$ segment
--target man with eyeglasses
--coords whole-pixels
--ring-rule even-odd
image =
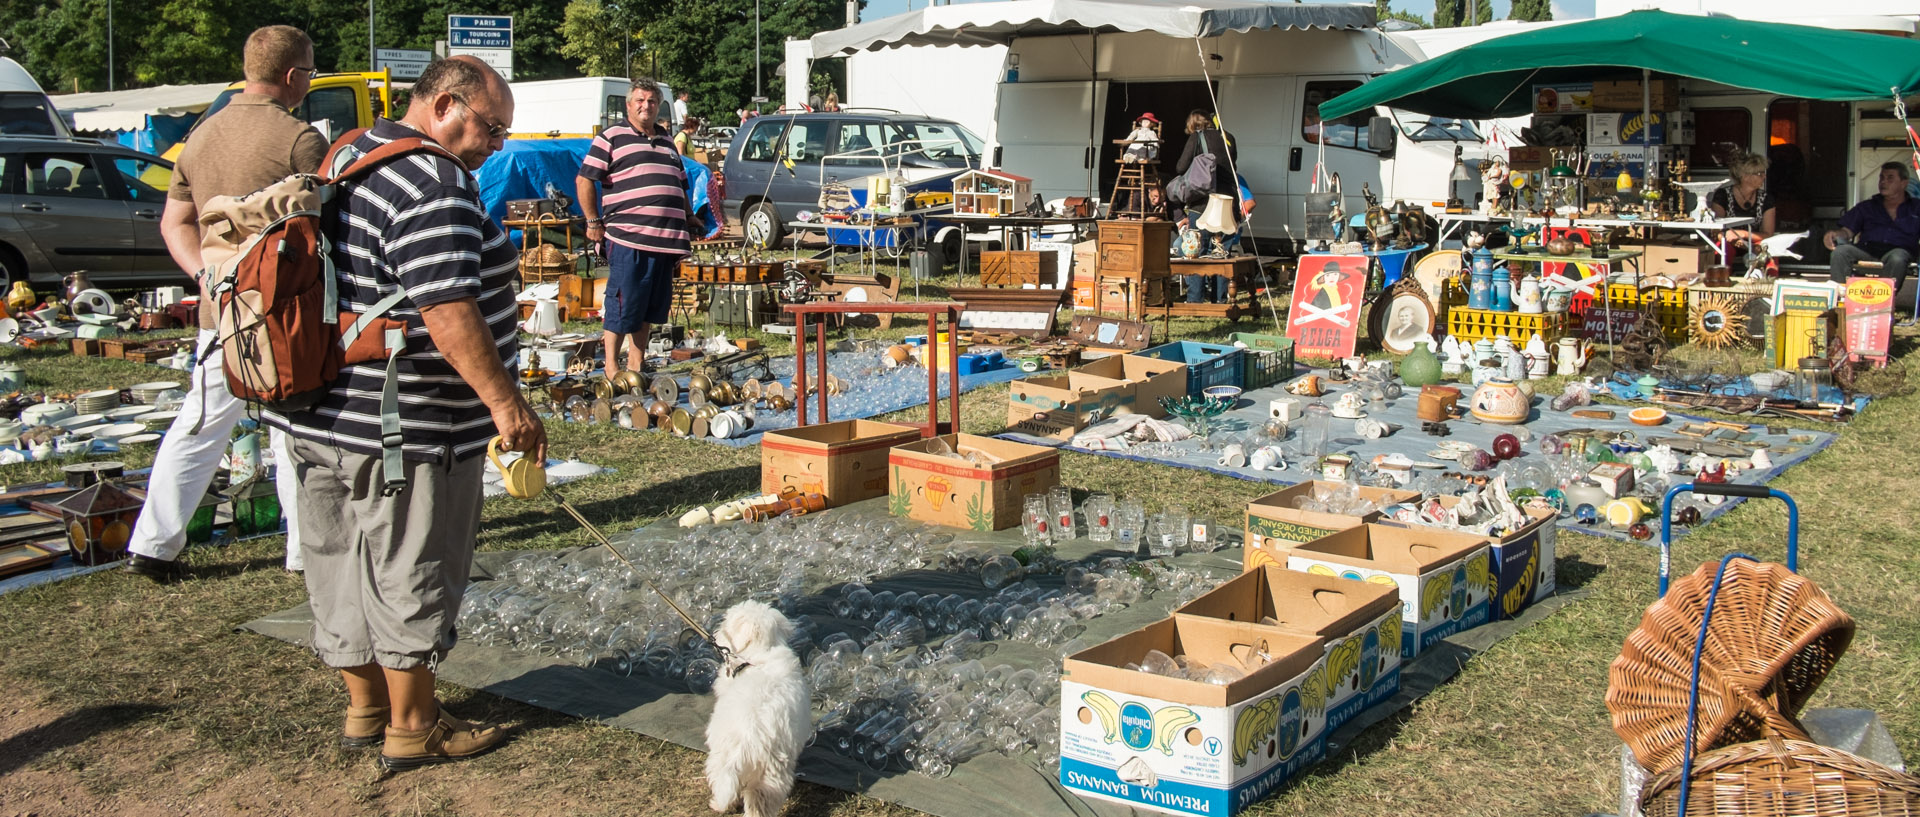
[[[165,583],[185,576],[179,557],[185,545],[186,527],[213,478],[236,423],[244,417],[246,406],[228,391],[220,354],[209,354],[214,338],[214,311],[200,253],[199,211],[214,197],[246,195],[296,173],[316,172],[329,146],[322,134],[288,112],[305,98],[316,69],[311,41],[300,29],[272,25],[253,31],[244,45],[245,86],[227,105],[196,127],[175,166],[159,229],[174,262],[201,282],[198,348],[202,361],[192,371],[192,391],[155,458],[147,499],[129,543],[128,571]],[[286,564],[292,570],[302,569],[293,476],[284,434],[270,434],[277,463],[276,481],[289,524]]]
[[[542,422],[519,392],[511,371],[518,349],[516,293],[518,253],[481,204],[473,172],[502,147],[516,109],[506,81],[483,62],[465,55],[430,63],[416,82],[403,120],[380,120],[346,147],[363,155],[397,139],[420,138],[446,151],[409,152],[340,187],[327,226],[342,309],[363,315],[389,295],[402,296],[386,315],[408,326],[391,385],[384,361],[345,367],[314,409],[267,418],[292,433],[307,561],[306,579],[314,621],[310,644],[323,664],[339,670],[349,698],[341,744],[381,748],[379,765],[389,771],[470,758],[495,746],[506,736],[500,727],[461,720],[443,711],[434,696],[435,669],[455,643],[455,619],[463,600],[479,529],[485,452],[497,433],[502,447],[544,461],[547,441]],[[397,389],[404,482],[384,491],[381,394],[388,386]]]
[[[602,305],[606,375],[620,372],[623,340],[628,370],[646,371],[645,352],[652,325],[668,322],[672,283],[680,259],[690,252],[693,233],[688,175],[673,142],[658,126],[659,106],[664,102],[659,83],[650,78],[635,79],[626,100],[627,122],[602,131],[593,140],[576,179],[576,197],[587,220],[586,236],[591,243],[605,241],[610,270]],[[605,191],[597,195],[596,184]]]

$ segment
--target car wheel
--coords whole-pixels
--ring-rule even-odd
[[[10,247],[0,244],[0,294],[10,289],[14,281],[29,281],[28,272],[23,259]]]
[[[956,229],[948,232],[936,241],[937,247],[940,257],[940,262],[943,266],[950,265],[957,267],[960,259],[960,255],[964,250],[964,230]]]
[[[777,210],[771,203],[762,201],[749,208],[743,220],[743,234],[747,244],[756,249],[777,249],[781,246],[785,231]]]

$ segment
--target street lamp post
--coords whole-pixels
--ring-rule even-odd
[[[755,95],[756,99],[764,96],[762,89],[761,32],[761,5],[760,0],[755,0]]]
[[[115,90],[114,53],[113,46],[114,41],[113,32],[113,0],[108,0],[107,9],[107,44],[109,92]]]

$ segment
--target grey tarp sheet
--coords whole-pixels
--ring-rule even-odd
[[[681,686],[563,663],[558,659],[500,647],[461,644],[440,666],[440,679],[540,707],[597,721],[703,751],[705,723],[711,711],[710,697],[687,694]],[[1118,815],[1134,813],[1123,805],[1079,798],[1058,785],[1054,770],[1039,771],[1029,760],[988,753],[959,765],[950,777],[937,779],[910,772],[875,773],[862,764],[817,748],[805,753],[799,775],[804,780],[877,798],[943,817],[1001,817],[1005,815]],[[1328,756],[1333,759],[1367,727],[1387,718],[1452,677],[1468,658],[1586,594],[1572,588],[1533,605],[1517,619],[1485,625],[1445,640],[1402,670],[1400,694],[1356,718],[1329,737]],[[921,570],[881,578],[867,586],[881,590],[987,595],[974,574]],[[1172,600],[1158,595],[1089,622],[1083,640],[1095,644],[1166,617]],[[242,628],[297,645],[307,644],[312,616],[305,604],[246,623]],[[820,592],[812,581],[800,611],[813,621],[816,638],[844,628],[857,633],[860,627],[831,617],[832,587]],[[982,662],[1028,668],[1058,661],[1060,656],[1025,644],[996,641],[997,650]],[[1175,562],[1184,567],[1212,571],[1222,581],[1240,572],[1238,546],[1212,554],[1181,554]],[[1018,528],[991,534],[955,530],[957,546],[972,545],[1009,553],[1021,544]],[[491,552],[476,558],[475,579],[487,578],[522,552]],[[1077,558],[1100,552],[1099,544],[1083,539],[1061,545],[1062,558]],[[884,498],[827,512],[886,515]],[[642,535],[678,538],[680,532],[668,520],[643,530]],[[1038,578],[1043,585],[1059,586],[1059,576]],[[1328,760],[1316,768],[1325,773],[1338,761]],[[559,559],[581,551],[551,551]]]
[[[1352,452],[1358,461],[1369,461],[1377,455],[1398,453],[1417,461],[1437,460],[1430,454],[1442,440],[1459,440],[1490,451],[1495,436],[1513,431],[1513,427],[1481,423],[1470,416],[1447,423],[1451,434],[1443,439],[1424,433],[1416,413],[1418,398],[1412,394],[1393,401],[1391,407],[1367,406],[1366,415],[1400,427],[1378,441],[1365,439],[1355,432],[1355,419],[1331,418],[1327,452]],[[1290,451],[1287,471],[1256,471],[1248,467],[1230,467],[1219,463],[1220,453],[1202,451],[1200,441],[1191,439],[1175,444],[1176,458],[1149,458],[1122,451],[1097,451],[1066,445],[1059,441],[1010,432],[997,435],[1004,439],[1086,453],[1207,471],[1241,479],[1289,485],[1316,478]],[[1654,437],[1679,437],[1675,429],[1684,422],[1707,420],[1670,411],[1667,424],[1655,427],[1636,426],[1626,416],[1634,406],[1596,405],[1590,408],[1615,410],[1614,420],[1583,419],[1549,409],[1547,395],[1538,396],[1526,426],[1536,440],[1525,444],[1518,464],[1541,460],[1538,438],[1547,434],[1582,429],[1631,434],[1642,443]],[[1765,484],[1789,468],[1800,464],[1839,439],[1835,432],[1787,426],[1788,419],[1751,420],[1756,441],[1768,442],[1772,466],[1764,470],[1744,469],[1734,481],[1741,484]],[[1322,401],[1332,407],[1348,389],[1345,384],[1332,384],[1328,394],[1317,398],[1295,397],[1278,385],[1247,392],[1236,407],[1212,421],[1212,431],[1235,435],[1251,433],[1268,422],[1271,400]],[[1691,496],[1679,501],[1697,506],[1705,524],[1744,501],[1735,497],[1714,506]],[[1627,533],[1607,525],[1578,526],[1569,521],[1566,530],[1630,541]],[[1288,449],[1298,440],[1301,421],[1295,420]],[[1784,434],[1766,433],[1768,423],[1784,425]],[[1811,442],[1792,443],[1792,436],[1807,435]],[[1451,472],[1463,470],[1455,462],[1443,462]],[[1675,528],[1675,539],[1690,532],[1689,528]],[[1463,387],[1462,408],[1472,387]]]
[[[982,46],[1009,44],[1015,38],[1102,32],[1153,32],[1180,38],[1210,37],[1259,29],[1372,29],[1378,14],[1371,4],[1334,3],[1286,4],[1237,0],[1010,0],[998,2],[937,5],[814,35],[811,39],[816,59],[901,46],[945,45]]]

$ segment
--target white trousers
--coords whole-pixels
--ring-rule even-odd
[[[175,560],[186,545],[186,527],[210,485],[232,437],[232,429],[245,416],[246,404],[233,396],[227,387],[221,355],[215,354],[193,366],[189,392],[154,461],[145,504],[131,537],[129,548],[135,554],[165,560]],[[297,486],[290,445],[285,433],[273,429],[269,437],[276,468],[276,488],[282,513],[288,525],[286,566],[291,570],[303,569],[297,523]],[[203,328],[196,339],[198,352],[205,353],[216,334]],[[201,425],[198,434],[190,433],[197,423]]]

